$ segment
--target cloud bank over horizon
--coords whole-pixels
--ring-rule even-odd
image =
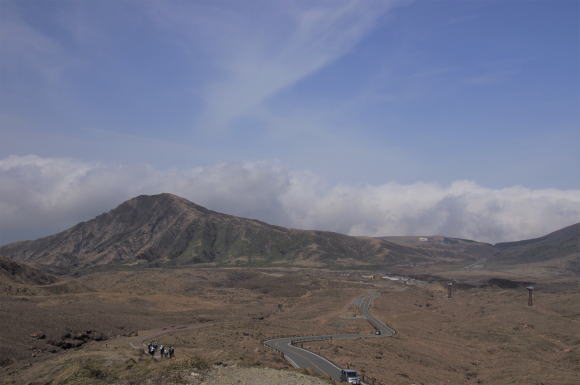
[[[428,182],[405,184],[390,182],[362,185],[329,184],[324,177],[311,172],[292,170],[275,161],[221,163],[203,167],[163,170],[144,164],[115,164],[93,163],[70,158],[28,156],[10,156],[0,160],[0,244],[49,235],[112,209],[125,200],[141,194],[173,193],[216,211],[257,219],[270,223],[294,228],[328,230],[354,235],[380,236],[385,235],[443,235],[492,242],[513,241],[540,236],[580,221],[580,190],[534,189],[518,186],[490,189],[468,180],[459,180],[447,185]]]

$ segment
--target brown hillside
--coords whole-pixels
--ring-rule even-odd
[[[420,250],[429,257],[430,261],[440,263],[421,267],[440,267],[438,273],[447,269],[458,269],[468,271],[508,271],[512,274],[530,270],[539,271],[556,276],[561,275],[580,275],[580,223],[556,231],[542,237],[514,242],[499,243],[494,245],[469,240],[439,236],[392,236],[379,238],[404,246]],[[451,266],[444,266],[446,261]]]
[[[353,237],[331,232],[297,230],[271,225],[255,220],[232,216],[211,211],[170,193],[150,196],[139,196],[123,203],[116,208],[89,221],[80,223],[63,232],[33,241],[16,242],[0,248],[0,255],[27,262],[45,266],[65,272],[106,265],[172,266],[205,263],[224,265],[292,265],[299,266],[374,265],[407,263],[427,260],[426,256],[420,251],[383,240],[360,237]]]
[[[29,284],[34,285],[42,285],[56,282],[56,278],[37,269],[22,263],[17,262],[7,258],[0,257],[0,281],[7,283]]]
[[[490,257],[496,254],[497,250],[490,244],[470,240],[440,236],[387,236],[379,238],[384,240],[399,244],[403,246],[411,247],[420,249],[431,257],[444,258],[451,260],[470,261],[474,261]]]
[[[499,243],[494,246],[502,251],[500,255],[502,259],[520,260],[523,262],[537,261],[567,256],[576,253],[580,253],[580,223],[578,223],[538,238],[514,242]]]
[[[580,275],[580,223],[556,231],[542,237],[516,242],[501,243],[494,245],[499,251],[493,263],[496,264],[527,265],[533,264],[538,265],[544,265],[553,270],[560,270],[564,272],[573,274]]]

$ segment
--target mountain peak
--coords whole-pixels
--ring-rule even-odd
[[[118,264],[147,262],[160,257],[164,260],[175,254],[175,243],[178,249],[184,245],[180,234],[184,229],[188,235],[190,230],[206,216],[217,215],[205,208],[173,194],[164,193],[155,195],[141,195],[124,202],[112,210],[86,222],[82,222],[60,233],[33,241],[19,242],[0,247],[0,255],[11,257],[22,261],[55,267],[65,270],[79,266],[86,266],[113,263]]]
[[[444,237],[431,237],[433,242],[424,242],[425,237],[407,237],[413,240],[405,243],[405,237],[395,239],[383,238],[353,237],[332,232],[299,230],[270,225],[259,221],[214,212],[173,194],[163,193],[154,195],[141,195],[124,202],[112,210],[86,222],[82,222],[60,233],[33,241],[18,242],[0,247],[0,256],[9,257],[19,261],[41,265],[59,271],[67,272],[107,265],[136,265],[153,266],[210,263],[218,265],[290,265],[314,267],[343,266],[407,266],[425,262],[433,263],[440,258],[462,260],[477,260],[483,257],[509,261],[534,261],[570,255],[580,250],[580,223],[536,239],[494,246]]]
[[[161,207],[179,209],[191,209],[203,212],[209,212],[209,210],[186,199],[170,193],[159,193],[161,194],[149,195],[140,195],[124,202],[117,207],[124,207],[124,206],[142,209],[157,207]]]
[[[187,202],[192,203],[186,199],[174,194],[165,192],[157,194],[150,195],[142,194],[128,200],[124,203],[133,202],[154,201],[177,202]]]
[[[388,260],[395,263],[423,257],[413,250],[384,241],[354,237],[335,233],[319,231],[293,230],[268,224],[258,221],[214,212],[173,194],[163,193],[155,195],[141,195],[124,202],[112,210],[86,222],[82,222],[61,233],[34,241],[20,242],[0,247],[0,255],[67,271],[88,268],[100,265],[182,265],[198,263],[238,264],[298,263],[308,266],[326,266],[336,264],[338,260],[343,264],[381,264]]]

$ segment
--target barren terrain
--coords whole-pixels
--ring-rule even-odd
[[[453,299],[447,299],[444,283],[435,281],[416,286],[381,279],[365,280],[360,272],[294,269],[245,270],[241,269],[184,269],[103,272],[32,288],[24,295],[5,294],[0,299],[2,384],[202,383],[210,383],[219,369],[237,367],[292,369],[285,360],[262,344],[264,340],[278,336],[371,332],[370,324],[356,316],[352,300],[372,288],[382,293],[373,306],[373,313],[398,330],[396,337],[390,338],[310,343],[307,347],[342,365],[358,369],[382,384],[575,384],[580,372],[580,299],[577,280],[537,282],[536,306],[527,307],[527,291],[521,285],[510,289],[492,286],[474,287],[484,281],[479,276],[458,285]],[[142,352],[142,343],[153,340],[176,346],[176,360],[154,360]]]

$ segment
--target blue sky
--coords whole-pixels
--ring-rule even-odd
[[[5,160],[4,197],[0,188],[0,207],[21,207],[31,202],[9,198],[7,190],[37,189],[36,179],[21,176],[32,167],[56,166],[65,159],[78,170],[104,167],[116,184],[123,184],[114,170],[133,167],[161,177],[210,169],[214,179],[222,166],[268,170],[278,176],[283,173],[286,187],[305,174],[317,181],[310,200],[324,200],[340,189],[362,192],[387,186],[439,186],[449,194],[454,183],[468,182],[487,191],[487,199],[511,188],[562,193],[575,203],[580,189],[580,119],[580,1],[570,0],[422,0],[414,1],[344,0],[320,1],[72,1],[0,0],[0,158]],[[286,225],[321,227],[344,232],[374,234],[404,228],[406,232],[419,232],[395,219],[370,226],[364,219],[335,226],[327,211],[325,221],[308,220],[298,207],[307,203],[297,200],[291,208],[287,207],[288,189],[272,192],[270,199],[285,207],[269,210],[250,204],[246,207],[231,196],[215,201],[199,193],[199,179],[183,194],[213,207]],[[89,211],[58,208],[58,188],[42,216],[63,214],[57,227],[42,227],[29,233],[36,237],[108,208],[133,193],[175,188],[175,180],[129,191],[115,185],[110,199],[85,205]],[[518,236],[537,235],[548,228],[532,222],[523,233],[513,232],[504,218],[481,230],[465,233],[461,226],[435,224],[420,231],[445,232],[500,241]],[[580,207],[550,203],[537,210],[554,214],[550,227],[580,221]],[[28,237],[26,220],[17,229],[6,223],[0,242]],[[388,206],[382,212],[383,218],[401,208]],[[63,174],[57,173],[51,186],[62,183]],[[239,183],[228,188],[244,190]]]

